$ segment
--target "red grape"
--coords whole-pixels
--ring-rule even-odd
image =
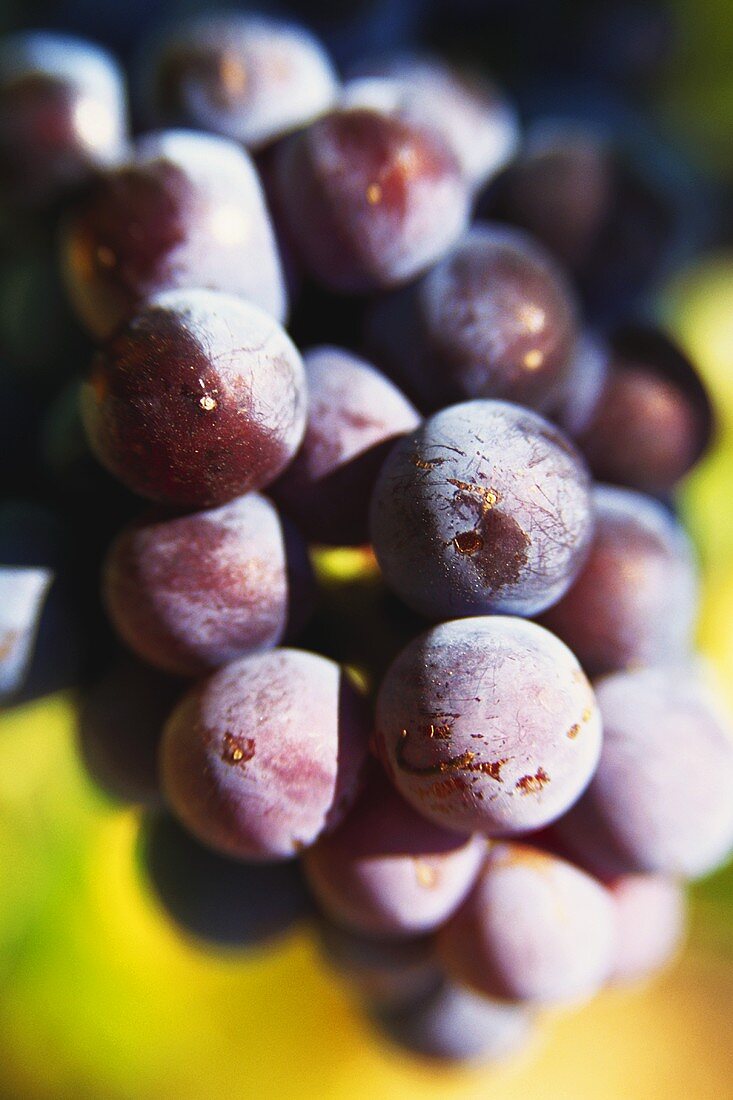
[[[468,212],[468,193],[456,159],[437,133],[382,112],[356,108],[334,111],[282,145],[275,168],[279,203],[301,262],[315,279],[338,293],[361,293],[406,282],[430,266],[452,246],[465,228]]]
[[[145,660],[165,670],[183,675],[196,675],[249,653],[276,645],[289,633],[298,633],[315,601],[314,584],[303,541],[292,526],[284,527],[272,503],[253,492],[215,509],[173,517],[158,514],[146,515],[121,532],[108,552],[104,573],[104,597],[109,616],[126,643]]]
[[[295,521],[306,537],[314,541],[338,544],[355,544],[368,542],[368,507],[374,484],[393,439],[417,427],[420,419],[416,411],[391,382],[367,363],[351,353],[338,348],[324,347],[309,351],[304,358],[308,388],[308,420],[304,440],[298,453],[272,490],[276,500]]]
[[[421,817],[381,778],[374,779],[339,828],[321,840],[305,854],[303,863],[307,881],[325,912],[338,923],[363,935],[383,937],[416,936],[433,930],[447,918],[462,901],[474,881],[485,852],[485,841],[478,837],[461,837]]]
[[[616,942],[615,911],[610,895],[600,883],[566,861],[541,850],[518,844],[494,843],[477,883],[467,900],[438,936],[438,955],[452,977],[486,995],[526,1002],[549,1003],[573,1002],[591,997],[603,986],[611,970]]]
[[[593,693],[573,654],[551,634],[536,625],[516,618],[494,616],[445,622],[415,639],[395,660],[382,683],[377,704],[377,747],[398,790],[417,810],[443,826],[465,832],[480,831],[490,836],[515,834],[538,829],[561,815],[581,794],[597,766],[601,740],[601,726]]]
[[[294,455],[305,431],[306,410],[305,373],[299,354],[279,324],[253,304],[231,296],[203,290],[168,291],[149,300],[96,357],[82,393],[82,412],[91,447],[102,464],[130,489],[157,502],[183,506],[212,506],[270,483]]]
[[[197,838],[223,854],[254,861],[291,858],[314,843],[323,832],[337,826],[356,796],[367,751],[371,723],[364,702],[334,662],[312,653],[291,649],[276,649],[243,658],[223,667],[192,689],[173,712],[164,732],[161,756],[163,787],[173,811]]]
[[[282,321],[287,312],[286,291],[274,237],[257,172],[245,151],[225,138],[185,131],[166,131],[141,138],[132,157],[125,163],[98,176],[95,183],[70,216],[62,238],[62,259],[69,295],[80,319],[97,339],[108,337],[149,297],[165,290],[206,288],[241,295]]]

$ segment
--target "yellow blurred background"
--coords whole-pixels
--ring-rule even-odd
[[[733,870],[694,887],[689,945],[673,969],[647,988],[606,993],[582,1010],[548,1017],[532,1050],[499,1070],[445,1070],[426,1066],[377,1043],[332,977],[322,969],[306,932],[297,933],[267,949],[214,951],[184,937],[149,891],[139,860],[139,813],[106,800],[87,777],[77,752],[72,701],[57,696],[10,712],[0,717],[0,1096],[20,1100],[204,1100],[235,1097],[282,1100],[370,1100],[374,1098],[479,1100],[719,1100],[733,1096]],[[660,315],[693,354],[716,398],[721,428],[716,450],[689,481],[681,503],[705,568],[700,644],[713,663],[733,710],[733,253],[712,256],[675,278],[659,302]],[[706,4],[679,3],[686,56],[661,104],[668,117],[725,172],[733,170],[733,51],[730,0],[707,0]]]

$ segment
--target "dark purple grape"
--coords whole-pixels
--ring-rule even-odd
[[[382,776],[376,775],[339,828],[320,840],[303,857],[304,874],[315,897],[330,919],[362,935],[390,938],[411,937],[431,932],[446,920],[465,897],[474,882],[485,853],[486,843],[482,837],[460,836],[425,819],[406,803]]]
[[[525,234],[507,227],[476,223],[459,245],[418,283],[377,301],[366,322],[366,339],[376,361],[388,371],[422,410],[432,411],[453,402],[476,398],[502,398],[542,410],[564,392],[576,336],[576,308],[570,289],[551,257]]]
[[[393,54],[358,63],[344,89],[342,103],[349,106],[370,107],[392,113],[421,125],[434,128],[440,133],[455,155],[470,187],[480,187],[511,159],[519,138],[519,122],[516,112],[498,88],[477,73],[453,68],[437,57],[418,54]]]
[[[142,301],[164,290],[208,288],[243,296],[281,321],[287,313],[286,292],[275,240],[259,179],[248,154],[234,143],[213,135],[182,131],[167,131],[142,137],[128,162],[99,175],[93,187],[70,216],[62,239],[62,260],[69,296],[80,319],[96,338],[107,338],[132,315]]]
[[[675,234],[675,213],[672,202],[650,168],[635,151],[610,142],[604,135],[574,121],[544,121],[531,130],[522,153],[492,185],[479,208],[481,215],[509,222],[535,235],[573,274],[590,309],[604,316],[619,303],[632,303],[657,275],[669,253]]]
[[[662,504],[635,491],[598,485],[593,491],[595,530],[589,557],[575,582],[561,600],[543,614],[541,621],[573,650],[587,672],[593,675],[684,658],[691,648],[698,601],[697,574],[692,548],[683,528]]]
[[[104,568],[103,593],[108,614],[123,640],[143,659],[164,670],[182,675],[197,675],[255,651],[275,646],[289,634],[297,634],[315,604],[315,586],[302,537],[289,523],[285,528],[270,500],[252,492],[218,508],[174,517],[153,513],[144,516],[121,533],[110,548]]]
[[[606,878],[628,873],[657,873],[694,879],[711,871],[727,859],[733,847],[733,739],[717,702],[696,668],[684,666],[635,670],[601,679],[596,688],[605,733],[600,762],[594,778],[580,801],[556,824],[557,833],[570,852],[592,871]]]
[[[474,401],[450,407],[426,420],[415,432],[396,443],[381,469],[372,500],[370,525],[373,545],[387,584],[414,610],[435,620],[490,611],[532,615],[555,603],[568,589],[588,556],[593,524],[589,475],[581,458],[558,429],[530,410],[498,401]]]
[[[454,244],[467,225],[469,194],[456,159],[437,133],[383,112],[358,108],[336,110],[281,145],[275,166],[278,203],[301,262],[314,279],[338,293],[361,293],[404,283],[429,267]]]
[[[377,704],[376,745],[399,792],[421,813],[445,827],[465,832],[480,831],[490,836],[518,834],[538,829],[561,815],[575,802],[592,777],[600,753],[601,725],[592,690],[572,653],[548,631],[521,619],[497,616],[458,620],[434,627],[409,644],[392,664],[381,686]]]
[[[260,945],[290,932],[309,915],[308,897],[296,864],[247,865],[217,854],[202,846],[167,815],[157,815],[148,819],[142,835],[144,866],[149,884],[168,915],[182,931],[206,943],[228,948]]]
[[[183,688],[179,680],[166,676],[129,656],[124,655],[117,658],[97,682],[90,686],[82,695],[79,714],[79,743],[84,762],[93,779],[109,794],[126,802],[157,805],[160,800],[160,789],[158,777],[158,750],[164,724]]]
[[[125,148],[127,127],[124,77],[109,53],[83,40],[48,32],[22,32],[0,40],[0,190],[12,205],[24,206],[46,204],[86,178],[94,169],[109,165],[122,157]]]
[[[322,917],[316,923],[317,944],[326,963],[357,995],[360,1000],[371,1006],[386,1009],[413,1003],[441,985],[441,973],[435,961],[433,939],[428,936],[398,940],[367,937],[348,930]]]
[[[493,1001],[452,983],[443,983],[439,988],[417,1002],[396,1008],[378,1011],[372,1014],[372,1020],[385,1037],[411,1054],[443,1062],[468,1062],[485,1063],[502,1061],[519,1052],[532,1037],[532,1017],[523,1007]]]
[[[277,649],[240,659],[214,673],[185,696],[166,725],[161,752],[163,787],[172,809],[186,827],[204,843],[224,854],[253,861],[288,859],[314,843],[323,832],[337,826],[358,793],[371,724],[365,704],[336,663],[315,654],[291,649]]]
[[[575,439],[588,428],[603,398],[609,370],[609,349],[599,338],[589,333],[583,333],[578,339],[571,357],[562,391],[556,398],[552,407],[546,411],[546,415],[559,426],[571,439]]]
[[[588,260],[612,199],[611,153],[604,140],[578,124],[542,123],[530,132],[520,154],[499,179],[489,193],[485,208],[490,215],[519,226],[533,235],[570,270],[579,271]]]
[[[614,340],[609,376],[596,409],[579,438],[579,444],[597,478],[659,495],[669,493],[701,457],[709,444],[712,432],[713,416],[708,396],[689,359],[663,332],[650,328],[630,328],[618,332]]]
[[[294,455],[305,431],[306,411],[305,373],[299,353],[277,322],[252,303],[227,295],[201,290],[175,290],[152,297],[96,357],[82,393],[82,412],[91,447],[102,464],[131,490],[160,503],[184,506],[210,506],[224,503],[251,489],[262,488],[277,476]]]
[[[392,383],[369,364],[347,351],[330,346],[309,351],[304,358],[308,387],[308,419],[305,436],[299,452],[273,489],[274,498],[296,522],[306,537],[313,541],[337,544],[357,544],[368,542],[368,507],[376,477],[395,437],[414,429],[420,422],[419,414]]]
[[[684,936],[686,920],[686,902],[683,888],[675,880],[657,875],[623,875],[608,885],[615,904],[615,916],[617,928],[617,945],[611,979],[613,984],[633,983],[647,978],[668,964],[679,949]]]
[[[474,891],[437,937],[439,958],[452,977],[486,995],[524,1002],[546,1004],[582,1001],[594,995],[607,980],[613,964],[616,941],[615,910],[610,894],[598,881],[563,859],[524,844],[498,843],[492,846]]]
[[[147,52],[141,72],[141,92],[150,118],[156,125],[179,125],[221,134],[255,150],[311,122],[335,105],[338,94],[338,78],[328,57],[317,39],[305,29],[293,23],[264,16],[230,11],[198,15],[166,28]]]

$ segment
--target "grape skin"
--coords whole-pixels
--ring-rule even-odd
[[[619,985],[633,983],[646,979],[667,965],[679,949],[684,936],[686,920],[686,906],[684,890],[676,880],[656,875],[626,875],[613,880],[608,886],[615,904],[617,931],[617,948],[610,981]]]
[[[315,588],[304,543],[293,526],[284,527],[272,503],[253,492],[218,508],[171,518],[156,513],[146,515],[120,533],[107,554],[103,575],[103,593],[108,614],[124,641],[145,660],[162,669],[182,675],[197,675],[254,651],[277,645],[289,631],[297,635],[315,601]]]
[[[615,334],[608,377],[594,414],[577,440],[597,479],[659,495],[670,493],[702,456],[710,442],[714,427],[714,416],[706,390],[689,359],[661,330],[643,326],[627,327]]]
[[[605,387],[608,379],[610,350],[598,336],[586,331],[578,339],[570,363],[562,392],[547,414],[574,441],[587,430],[604,398]]]
[[[484,185],[513,155],[519,138],[519,122],[516,112],[499,90],[476,73],[468,73],[444,63],[440,58],[424,54],[395,54],[360,62],[342,92],[341,104],[351,106],[371,106],[398,114],[419,124],[435,128],[444,138],[456,157],[468,183],[474,189]]]
[[[306,388],[304,368],[296,348],[276,322],[256,306],[232,296],[201,290],[176,290],[153,297],[97,355],[82,391],[82,415],[90,444],[99,461],[129,489],[158,503],[187,507],[220,505],[251,489],[262,488],[276,477],[295,454],[306,426]]]
[[[475,223],[459,244],[418,283],[377,300],[366,322],[366,342],[376,361],[401,385],[422,411],[431,412],[451,403],[477,398],[500,398],[543,411],[564,391],[577,332],[577,309],[572,290],[551,256],[524,232],[491,223]]]
[[[433,620],[490,611],[534,615],[560,599],[580,570],[588,552],[592,531],[590,480],[582,460],[559,430],[531,411],[502,402],[474,401],[444,409],[394,446],[383,466],[372,499],[370,525],[373,545],[387,584],[413,609]]]
[[[422,634],[402,651],[390,668],[380,688],[377,704],[376,737],[378,752],[398,790],[421,814],[450,829],[496,836],[518,834],[538,829],[561,815],[578,798],[592,777],[600,754],[601,726],[593,692],[572,653],[545,629],[521,619],[493,616],[447,622]]]
[[[217,671],[186,695],[167,722],[163,737],[161,763],[164,790],[171,808],[188,830],[219,853],[254,862],[292,858],[315,842],[322,833],[337,826],[358,793],[370,731],[370,719],[364,703],[335,662],[305,651],[281,648],[239,659]]]
[[[503,1061],[525,1047],[532,1035],[532,1017],[523,1007],[498,1002],[446,981],[436,990],[420,1000],[406,1005],[374,1011],[371,1016],[372,1021],[386,1038],[411,1054],[441,1062],[474,1062],[479,1064]]]
[[[648,141],[640,151],[625,132],[617,143],[579,123],[562,122],[541,122],[528,133],[521,153],[489,187],[479,206],[480,215],[499,219],[533,233],[573,275],[578,289],[592,314],[601,318],[628,313],[671,256],[674,245],[679,246],[682,227],[676,224],[684,215],[671,187],[670,172],[666,178],[648,154]]]
[[[616,942],[615,910],[610,896],[601,884],[565,860],[526,845],[501,843],[492,845],[478,881],[468,899],[438,935],[438,956],[452,977],[486,995],[535,1004],[577,1003],[593,996],[605,983],[612,967]]]
[[[167,27],[147,49],[140,71],[140,94],[155,125],[181,125],[220,134],[256,150],[313,121],[335,104],[339,89],[336,71],[318,40],[304,28],[284,20],[246,13],[228,12],[196,16]]]
[[[572,649],[589,675],[597,675],[629,668],[684,659],[691,650],[698,603],[697,572],[692,548],[683,528],[660,503],[635,491],[598,485],[593,490],[595,517],[594,539],[585,565],[564,597],[544,613],[540,621]]]
[[[79,318],[96,339],[109,338],[149,297],[168,290],[205,288],[242,296],[283,322],[287,314],[287,294],[274,235],[258,175],[247,153],[234,143],[215,135],[173,130],[149,134],[139,140],[129,160],[98,175],[94,185],[67,218],[61,240],[62,268],[70,300]]]
[[[302,859],[308,884],[326,913],[335,921],[364,936],[403,937],[423,934],[434,930],[455,910],[471,887],[483,859],[486,844],[480,837],[461,837],[419,816],[381,777],[372,782],[340,827],[312,847]]]
[[[559,836],[573,856],[593,872],[606,878],[631,873],[656,873],[693,879],[712,871],[729,857],[733,844],[733,803],[729,795],[733,785],[733,739],[716,701],[697,669],[685,665],[623,672],[602,679],[595,688],[604,726],[603,746],[597,772],[581,800],[555,825]]]
[[[127,137],[127,108],[123,73],[108,51],[75,37],[47,32],[23,32],[3,37],[0,43],[0,186],[7,201],[18,207],[45,206],[84,181],[95,170],[109,165],[123,156]]]
[[[454,244],[465,228],[468,215],[468,192],[455,159],[438,134],[379,111],[356,108],[334,111],[282,144],[275,165],[275,184],[288,231],[300,260],[314,279],[335,292],[359,294],[404,283],[424,271]]]
[[[309,540],[340,545],[368,542],[368,505],[376,478],[394,438],[414,429],[420,421],[418,413],[390,381],[362,359],[341,348],[322,347],[306,352],[304,359],[308,388],[308,421],[301,449],[272,490],[274,497]]]

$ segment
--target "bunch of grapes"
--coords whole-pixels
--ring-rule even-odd
[[[322,45],[305,29],[272,18],[228,13],[183,20],[145,45],[134,68],[134,139],[120,70],[104,50],[45,32],[20,34],[0,43],[0,185],[4,209],[0,336],[11,386],[1,410],[8,449],[0,515],[0,688],[7,699],[81,682],[80,746],[92,774],[122,797],[146,805],[145,864],[161,900],[190,932],[223,943],[258,942],[308,915],[325,958],[382,1032],[411,1052],[449,1060],[503,1058],[526,1042],[543,1007],[583,1002],[608,984],[645,978],[672,956],[684,927],[684,883],[717,868],[733,849],[733,742],[692,646],[698,586],[693,551],[672,505],[675,487],[706,451],[714,425],[709,400],[691,361],[662,330],[617,303],[640,302],[662,264],[672,214],[637,162],[607,136],[565,122],[521,132],[517,110],[494,83],[427,54],[362,59],[342,81]]]

